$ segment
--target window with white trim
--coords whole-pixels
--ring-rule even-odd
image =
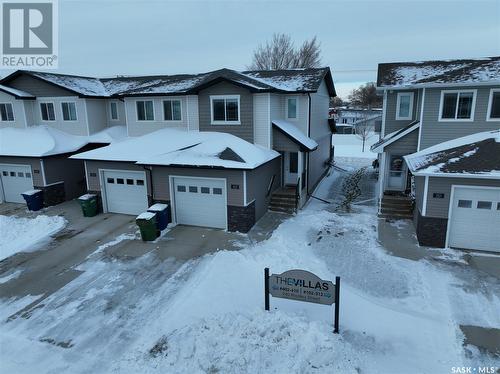
[[[216,125],[219,124],[225,125],[227,124],[232,125],[240,124],[240,95],[232,95],[230,96],[210,96],[211,106],[211,123]]]
[[[118,114],[118,104],[115,102],[110,102],[110,114],[111,120],[117,120],[119,119]]]
[[[489,99],[488,109],[487,120],[492,121],[500,121],[500,89],[491,89]]]
[[[440,114],[439,121],[468,121],[473,120],[476,95],[476,90],[458,90],[456,91],[441,91]]]
[[[288,97],[286,103],[286,111],[287,119],[296,119],[297,117],[297,113],[298,99],[295,97]]]
[[[163,102],[164,120],[167,121],[181,121],[181,100],[175,99],[171,99],[173,100],[164,100]]]
[[[55,121],[55,113],[54,104],[52,103],[40,103],[41,117],[43,121]]]
[[[62,102],[61,105],[62,112],[64,121],[76,121],[77,119],[76,107],[76,103],[74,102]]]
[[[396,120],[411,120],[412,118],[413,109],[414,93],[412,92],[401,92],[397,94],[397,101]]]
[[[1,121],[14,121],[14,118],[13,107],[11,103],[4,103],[0,104],[0,117]]]
[[[154,121],[154,107],[153,102],[152,100],[149,100],[145,101],[136,101],[137,120],[140,121]]]

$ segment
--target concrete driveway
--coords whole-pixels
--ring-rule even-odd
[[[33,217],[39,214],[63,216],[68,222],[67,226],[53,237],[50,243],[36,251],[18,253],[0,262],[0,276],[6,276],[21,269],[21,275],[0,285],[0,298],[18,298],[30,295],[42,295],[37,300],[24,307],[13,316],[22,315],[35,307],[48,297],[81,275],[82,271],[77,268],[88,260],[97,261],[128,261],[151,253],[158,261],[175,260],[176,267],[180,267],[184,262],[217,250],[234,250],[240,248],[243,243],[249,240],[246,235],[201,227],[177,226],[166,230],[160,238],[153,242],[142,242],[134,216],[116,214],[100,214],[94,217],[83,217],[78,201],[71,201],[36,212],[28,212],[23,204],[0,204],[0,214],[28,217]]]

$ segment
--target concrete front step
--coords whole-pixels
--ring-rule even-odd
[[[295,209],[286,208],[277,206],[271,206],[270,204],[269,209],[271,211],[278,212],[280,213],[293,214],[295,213]]]
[[[272,201],[271,201],[269,205],[270,208],[276,207],[279,208],[283,208],[290,209],[294,210],[295,208],[295,204],[283,203],[276,203]]]
[[[382,207],[381,209],[381,213],[388,214],[397,214],[412,215],[413,211],[412,210],[404,209],[387,209]]]
[[[408,219],[412,220],[413,219],[413,215],[411,214],[394,214],[380,213],[379,212],[378,217],[388,219]]]

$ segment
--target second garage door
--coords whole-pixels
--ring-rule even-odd
[[[464,249],[471,249],[500,252],[500,188],[481,188],[455,187],[454,190],[450,217],[449,218],[449,246]]]
[[[1,181],[4,196],[3,197],[6,202],[24,203],[25,201],[21,194],[22,193],[33,189],[33,184],[31,171],[31,167],[27,165],[14,165],[0,164],[0,183]]]
[[[175,177],[173,180],[175,216],[177,224],[181,224],[226,229],[227,225],[226,190],[226,180],[197,178]]]
[[[109,212],[136,215],[146,211],[148,207],[148,203],[146,181],[146,177],[144,172],[127,171],[103,171],[103,182],[104,186],[107,210]]]

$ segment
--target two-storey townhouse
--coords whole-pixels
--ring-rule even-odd
[[[169,202],[174,223],[213,227],[245,232],[266,212],[270,204],[274,209],[283,210],[302,206],[311,192],[328,169],[331,156],[331,133],[328,123],[328,104],[335,91],[329,68],[277,71],[254,71],[240,72],[224,69],[202,74],[146,77],[122,77],[102,80],[110,95],[123,101],[129,139],[109,146],[76,155],[71,158],[85,160],[87,175],[88,191],[99,195],[103,211],[131,214],[143,212],[151,202]]]
[[[379,64],[377,85],[384,95],[384,105],[381,140],[373,146],[372,150],[379,152],[380,166],[379,187],[380,215],[387,217],[406,217],[409,213],[408,196],[414,195],[413,217],[419,244],[428,246],[495,251],[500,251],[500,135],[500,57],[476,59]]]
[[[23,202],[22,193],[35,188],[43,190],[44,201],[45,205],[53,205],[79,196],[86,190],[84,165],[83,161],[68,159],[72,154],[102,146],[125,136],[125,126],[116,126],[125,122],[107,119],[106,99],[101,96],[105,93],[101,82],[87,78],[54,74],[23,71],[18,71],[1,80],[0,94],[0,201],[13,202]]]

